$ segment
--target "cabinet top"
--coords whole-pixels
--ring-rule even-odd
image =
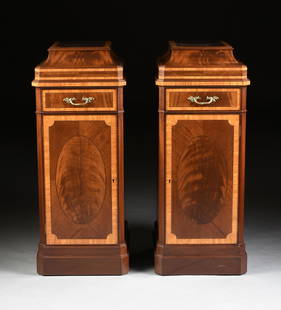
[[[169,41],[169,50],[159,60],[158,64],[159,72],[156,84],[160,86],[245,86],[250,84],[250,82],[247,78],[247,67],[233,56],[233,47],[227,43],[222,41],[210,42],[181,42]]]
[[[111,49],[111,41],[90,41],[86,42],[55,42],[48,50],[48,58],[35,68],[35,78],[32,83],[33,86],[38,87],[90,87],[123,86],[126,84],[123,75],[123,65]]]

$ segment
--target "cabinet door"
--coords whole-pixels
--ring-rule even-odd
[[[239,133],[239,115],[174,115],[166,115],[166,216],[166,243],[171,244],[231,244],[237,242],[238,192]]]
[[[117,145],[117,115],[44,115],[43,121],[44,169],[45,191],[45,212],[46,244],[112,244],[117,243]]]

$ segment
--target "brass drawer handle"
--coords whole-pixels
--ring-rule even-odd
[[[194,102],[200,105],[207,105],[213,103],[211,102],[215,102],[220,98],[217,96],[206,96],[206,100],[208,101],[204,102],[199,102],[198,100],[202,99],[201,98],[200,96],[191,96],[187,98],[189,99],[188,100],[192,102]]]
[[[90,103],[94,100],[96,99],[93,97],[82,97],[82,101],[84,102],[78,102],[76,103],[73,101],[78,100],[74,97],[70,98],[71,97],[67,97],[63,99],[64,102],[68,104],[70,104],[74,106],[83,106]]]

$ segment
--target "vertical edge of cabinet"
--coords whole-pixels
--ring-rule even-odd
[[[123,105],[123,89],[124,88],[120,87],[117,89],[118,93],[118,109],[117,126],[118,144],[117,151],[118,173],[118,239],[120,243],[125,243],[125,218],[124,211],[125,213],[124,206],[124,128]]]
[[[44,243],[46,242],[45,227],[45,215],[44,208],[45,204],[44,181],[44,166],[43,143],[43,118],[41,112],[40,114],[41,108],[41,89],[36,87],[36,112],[40,112],[36,114],[36,119],[37,141],[37,159],[38,173],[37,171],[38,179],[38,196],[39,218],[40,238],[40,242]]]
[[[124,87],[117,87],[117,96],[118,100],[117,109],[118,109],[117,116],[117,135],[118,143],[117,147],[118,179],[118,241],[120,245],[121,249],[121,273],[124,274],[128,273],[129,269],[129,260],[128,247],[126,238],[125,233],[125,218],[124,195],[124,102],[123,93]]]
[[[244,216],[245,210],[244,212],[245,188],[245,175],[246,143],[246,112],[242,112],[240,115],[240,146],[239,155],[240,153],[239,163],[240,167],[239,168],[239,197],[238,201],[239,207],[238,221],[239,225],[238,234],[238,243],[244,245]],[[244,87],[241,90],[241,106],[243,111],[246,111],[246,103],[247,89],[248,88]]]
[[[159,128],[158,155],[158,198],[157,227],[158,231],[157,238],[157,242],[161,243],[165,243],[165,114],[164,110],[165,96],[165,87],[159,87],[159,117],[158,124]]]

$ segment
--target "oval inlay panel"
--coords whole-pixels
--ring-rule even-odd
[[[86,224],[90,222],[96,217],[102,206],[105,193],[105,184],[106,180],[104,163],[100,152],[97,148],[88,138],[81,136],[75,136],[68,141],[64,146],[60,154],[58,161],[56,173],[56,185],[58,197],[61,207],[67,217],[77,224]]]
[[[180,157],[178,165],[177,175],[178,181],[177,179],[178,194],[182,210],[194,221],[199,224],[206,224],[212,222],[214,218],[218,215],[220,211],[225,205],[225,199],[227,192],[227,171],[225,159],[223,155],[216,146],[207,136],[198,136],[193,138],[185,150]]]

